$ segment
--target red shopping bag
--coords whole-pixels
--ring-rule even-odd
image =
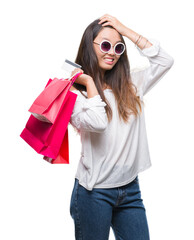
[[[56,159],[51,158],[44,156],[43,159],[51,163],[52,164],[69,164],[69,150],[68,133],[68,128],[67,128],[64,139],[63,140],[59,153]]]
[[[38,119],[45,122],[54,123],[57,117],[61,110],[62,106],[64,102],[69,89],[75,80],[75,79],[81,75],[81,73],[78,73],[74,75],[69,79],[59,79],[55,78],[51,81],[49,81],[49,82],[45,88],[41,93],[35,100],[29,110],[32,114],[34,116]]]
[[[38,153],[50,158],[55,159],[58,157],[61,146],[64,138],[73,109],[77,96],[78,95],[70,91],[68,91],[64,102],[62,105],[62,108],[55,121],[54,124],[46,122],[41,121],[36,118],[32,115],[30,117],[25,127],[20,136]]]

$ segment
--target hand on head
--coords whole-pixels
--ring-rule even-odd
[[[128,28],[124,25],[116,18],[108,14],[106,14],[99,18],[100,20],[99,24],[102,24],[102,26],[111,26],[117,30],[121,35],[126,36],[126,33]]]

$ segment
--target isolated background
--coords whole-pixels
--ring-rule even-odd
[[[142,194],[147,213],[151,238],[153,240],[194,239],[193,226],[194,209],[193,204],[193,169],[194,165],[193,140],[194,129],[193,104],[193,91],[194,87],[193,68],[193,44],[194,40],[193,27],[193,12],[192,1],[167,1],[142,0],[134,1],[95,1],[35,0],[31,1],[23,0],[7,0],[0,3],[0,104],[1,115],[0,120],[1,157],[0,178],[0,216],[1,224],[0,239],[5,240],[15,239],[26,240],[38,239],[57,240],[74,240],[74,225],[69,213],[70,199],[80,152],[80,138],[69,125],[70,159],[70,165],[52,165],[46,162],[19,137],[29,117],[28,109],[36,97],[42,90],[49,78],[58,77],[66,77],[61,69],[61,65],[66,58],[74,61],[83,32],[92,21],[106,13],[113,15],[130,28],[146,37],[154,38],[160,41],[161,45],[174,59],[174,65],[164,78],[145,96],[145,107],[148,137],[152,162],[152,167],[139,175]],[[126,40],[131,68],[149,66],[146,58],[142,57],[132,43],[127,38]],[[110,240],[115,239],[111,230]]]

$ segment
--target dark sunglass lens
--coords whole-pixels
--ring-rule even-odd
[[[105,41],[103,43],[102,41],[101,47],[102,51],[107,52],[110,50],[111,46],[109,42]]]
[[[115,48],[115,50],[116,54],[120,54],[123,53],[124,49],[124,45],[122,44],[117,44]]]

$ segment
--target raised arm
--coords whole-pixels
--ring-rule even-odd
[[[85,98],[79,91],[72,88],[70,90],[75,92],[78,95],[76,101],[71,117],[70,122],[74,128],[75,127],[78,131],[78,132],[83,131],[95,132],[99,133],[104,131],[106,129],[108,121],[107,116],[105,109],[106,103],[102,101],[102,100],[98,92],[94,82],[92,78],[88,75],[84,74],[82,70],[78,69],[76,69],[72,74],[76,72],[81,71],[83,74],[74,81],[85,86],[87,91],[87,97],[89,98]]]
[[[134,44],[142,50],[145,48],[148,48],[152,46],[152,43],[147,39],[141,35],[132,30],[124,25],[116,18],[107,14],[104,14],[100,19],[99,25],[100,24],[102,24],[102,26],[108,26],[108,25],[113,27],[122,35],[126,37],[131,40]]]
[[[103,24],[101,25],[104,26],[110,25],[116,29],[119,33],[128,38],[133,42],[139,51],[142,56],[147,57],[150,63],[150,67],[142,71],[136,72],[131,73],[131,77],[133,82],[138,88],[138,94],[142,96],[146,94],[168,71],[174,63],[174,59],[163,49],[161,48],[160,44],[157,40],[153,39],[147,39],[141,35],[130,29],[124,25],[115,18],[107,14],[106,14],[100,18],[99,24]]]
[[[83,73],[75,80],[75,83],[77,83],[85,86],[87,91],[87,94],[88,98],[91,98],[97,95],[99,95],[98,91],[95,84],[93,80],[89,75],[85,74],[84,74],[83,70],[82,70],[78,68],[76,68],[72,73],[73,76],[75,73],[79,72]],[[76,89],[73,87],[71,87],[71,91]]]

